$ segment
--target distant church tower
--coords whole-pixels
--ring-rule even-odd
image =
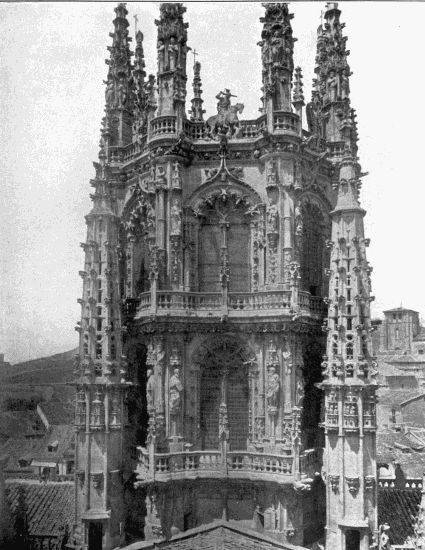
[[[234,525],[261,545],[261,536],[302,546],[325,539],[328,548],[354,550],[369,546],[376,531],[375,412],[374,360],[369,353],[370,268],[366,260],[362,210],[358,202],[361,173],[357,158],[355,112],[350,106],[347,55],[337,4],[328,4],[318,38],[315,88],[306,110],[309,131],[302,130],[304,100],[301,69],[293,65],[294,41],[287,4],[266,3],[261,39],[262,103],[258,119],[242,121],[243,99],[239,90],[217,90],[217,113],[204,117],[200,63],[195,61],[191,110],[186,112],[188,39],[183,6],[177,2],[160,5],[157,47],[157,76],[146,76],[142,32],[137,32],[135,52],[131,52],[125,3],[117,6],[106,84],[106,102],[91,210],[87,217],[81,322],[77,325],[81,346],[76,361],[76,476],[75,537],[85,550],[107,550],[138,540],[155,541],[209,525]]]

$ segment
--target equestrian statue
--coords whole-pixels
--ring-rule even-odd
[[[206,124],[208,131],[211,136],[216,136],[218,132],[219,128],[229,128],[231,136],[235,133],[235,128],[239,126],[238,113],[242,113],[244,108],[244,104],[238,103],[232,107],[230,97],[238,97],[233,95],[232,95],[229,89],[225,89],[224,91],[220,91],[216,96],[218,100],[217,109],[218,114],[210,117],[206,122]]]

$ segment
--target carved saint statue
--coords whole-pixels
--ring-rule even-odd
[[[274,367],[270,367],[268,376],[267,385],[267,403],[269,407],[277,407],[278,403],[278,398],[280,386],[280,380],[279,376],[276,372],[276,370]]]
[[[120,78],[117,89],[118,93],[118,107],[124,107],[126,103],[127,99],[127,87],[124,78]]]
[[[148,78],[148,82],[145,85],[145,95],[146,99],[149,103],[154,104],[155,102],[155,76],[151,74],[150,74]]]
[[[177,65],[177,61],[178,53],[179,49],[174,37],[171,37],[169,46],[168,47],[169,69],[171,70],[175,70]]]
[[[303,227],[302,208],[302,204],[299,200],[295,208],[295,232],[296,236],[302,236],[303,232]]]
[[[274,233],[278,232],[278,226],[279,222],[278,215],[278,209],[277,204],[273,202],[271,198],[269,198],[269,202],[267,206],[267,228],[268,232]]]
[[[183,388],[180,378],[180,371],[176,368],[173,375],[170,379],[169,388],[169,399],[170,415],[175,415],[179,413],[181,404],[181,395]]]
[[[154,379],[153,372],[150,368],[147,372],[146,394],[147,400],[147,406],[148,410],[153,407],[154,401]]]
[[[338,79],[335,73],[335,71],[330,71],[329,76],[327,80],[328,95],[329,99],[331,102],[336,101],[337,97],[338,85]]]
[[[147,203],[146,209],[147,225],[147,231],[152,234],[155,230],[155,211],[151,204]]]
[[[158,40],[157,48],[158,68],[158,72],[161,73],[164,71],[165,48],[163,40]]]
[[[280,54],[283,48],[282,40],[280,36],[278,31],[276,31],[273,36],[273,38],[271,42],[272,62],[274,63],[278,63],[280,59]]]
[[[107,87],[105,93],[105,97],[106,103],[108,107],[112,107],[114,106],[115,98],[115,90],[114,83],[112,80],[107,83]]]
[[[341,73],[340,80],[341,99],[346,99],[349,95],[349,80],[346,69],[343,69]]]
[[[296,383],[295,396],[295,404],[298,408],[299,407],[301,406],[304,398],[304,383],[301,369],[299,366],[297,369]]]
[[[181,235],[181,210],[179,206],[179,202],[178,199],[175,199],[172,207],[171,208],[170,216],[171,224],[171,235]]]

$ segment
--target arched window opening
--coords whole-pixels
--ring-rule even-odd
[[[302,247],[300,256],[301,264],[301,281],[302,289],[309,292],[314,296],[323,296],[324,289],[323,286],[324,260],[324,236],[323,232],[324,224],[323,216],[318,206],[312,203],[307,202],[303,204],[303,224]],[[337,279],[335,279],[335,290],[337,293]]]
[[[214,210],[208,210],[200,225],[198,246],[199,286],[199,292],[221,292],[221,277],[222,266],[227,262],[230,292],[250,292],[250,230],[248,220],[241,209],[230,211],[231,206],[220,206],[220,213]]]
[[[219,413],[220,405],[224,403],[227,409],[230,451],[246,450],[249,431],[248,421],[249,413],[249,392],[246,368],[237,343],[224,342],[217,347],[213,348],[204,356],[201,375],[200,412],[200,423],[201,447],[205,450],[219,448]]]

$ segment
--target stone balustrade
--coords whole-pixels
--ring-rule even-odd
[[[274,132],[281,133],[293,133],[299,136],[300,132],[300,123],[299,116],[294,113],[280,111],[282,112],[275,112],[273,116],[273,126]]]
[[[294,311],[291,301],[291,291],[281,290],[277,291],[263,291],[252,293],[228,293],[227,303],[223,293],[203,293],[172,291],[157,291],[153,305],[151,292],[143,292],[138,299],[127,299],[124,305],[124,312],[127,317],[135,316],[139,318],[153,314],[160,315],[166,315],[172,311],[175,314],[219,317],[223,315],[223,310],[230,318],[246,317],[254,312],[260,317],[266,317],[280,314],[293,315]],[[300,292],[298,298],[298,305],[302,313],[318,316],[325,316],[327,309],[321,298],[312,296],[307,292]]]
[[[198,451],[167,453],[155,453],[152,458],[146,448],[137,447],[137,479],[140,484],[153,481],[167,481],[183,479],[210,478],[223,478],[273,481],[284,484],[294,482],[293,468],[294,456],[287,456],[239,451],[231,451],[224,453],[217,451]]]
[[[162,136],[167,135],[176,135],[176,116],[163,116],[154,119],[151,123],[151,132],[150,137],[151,139]]]

